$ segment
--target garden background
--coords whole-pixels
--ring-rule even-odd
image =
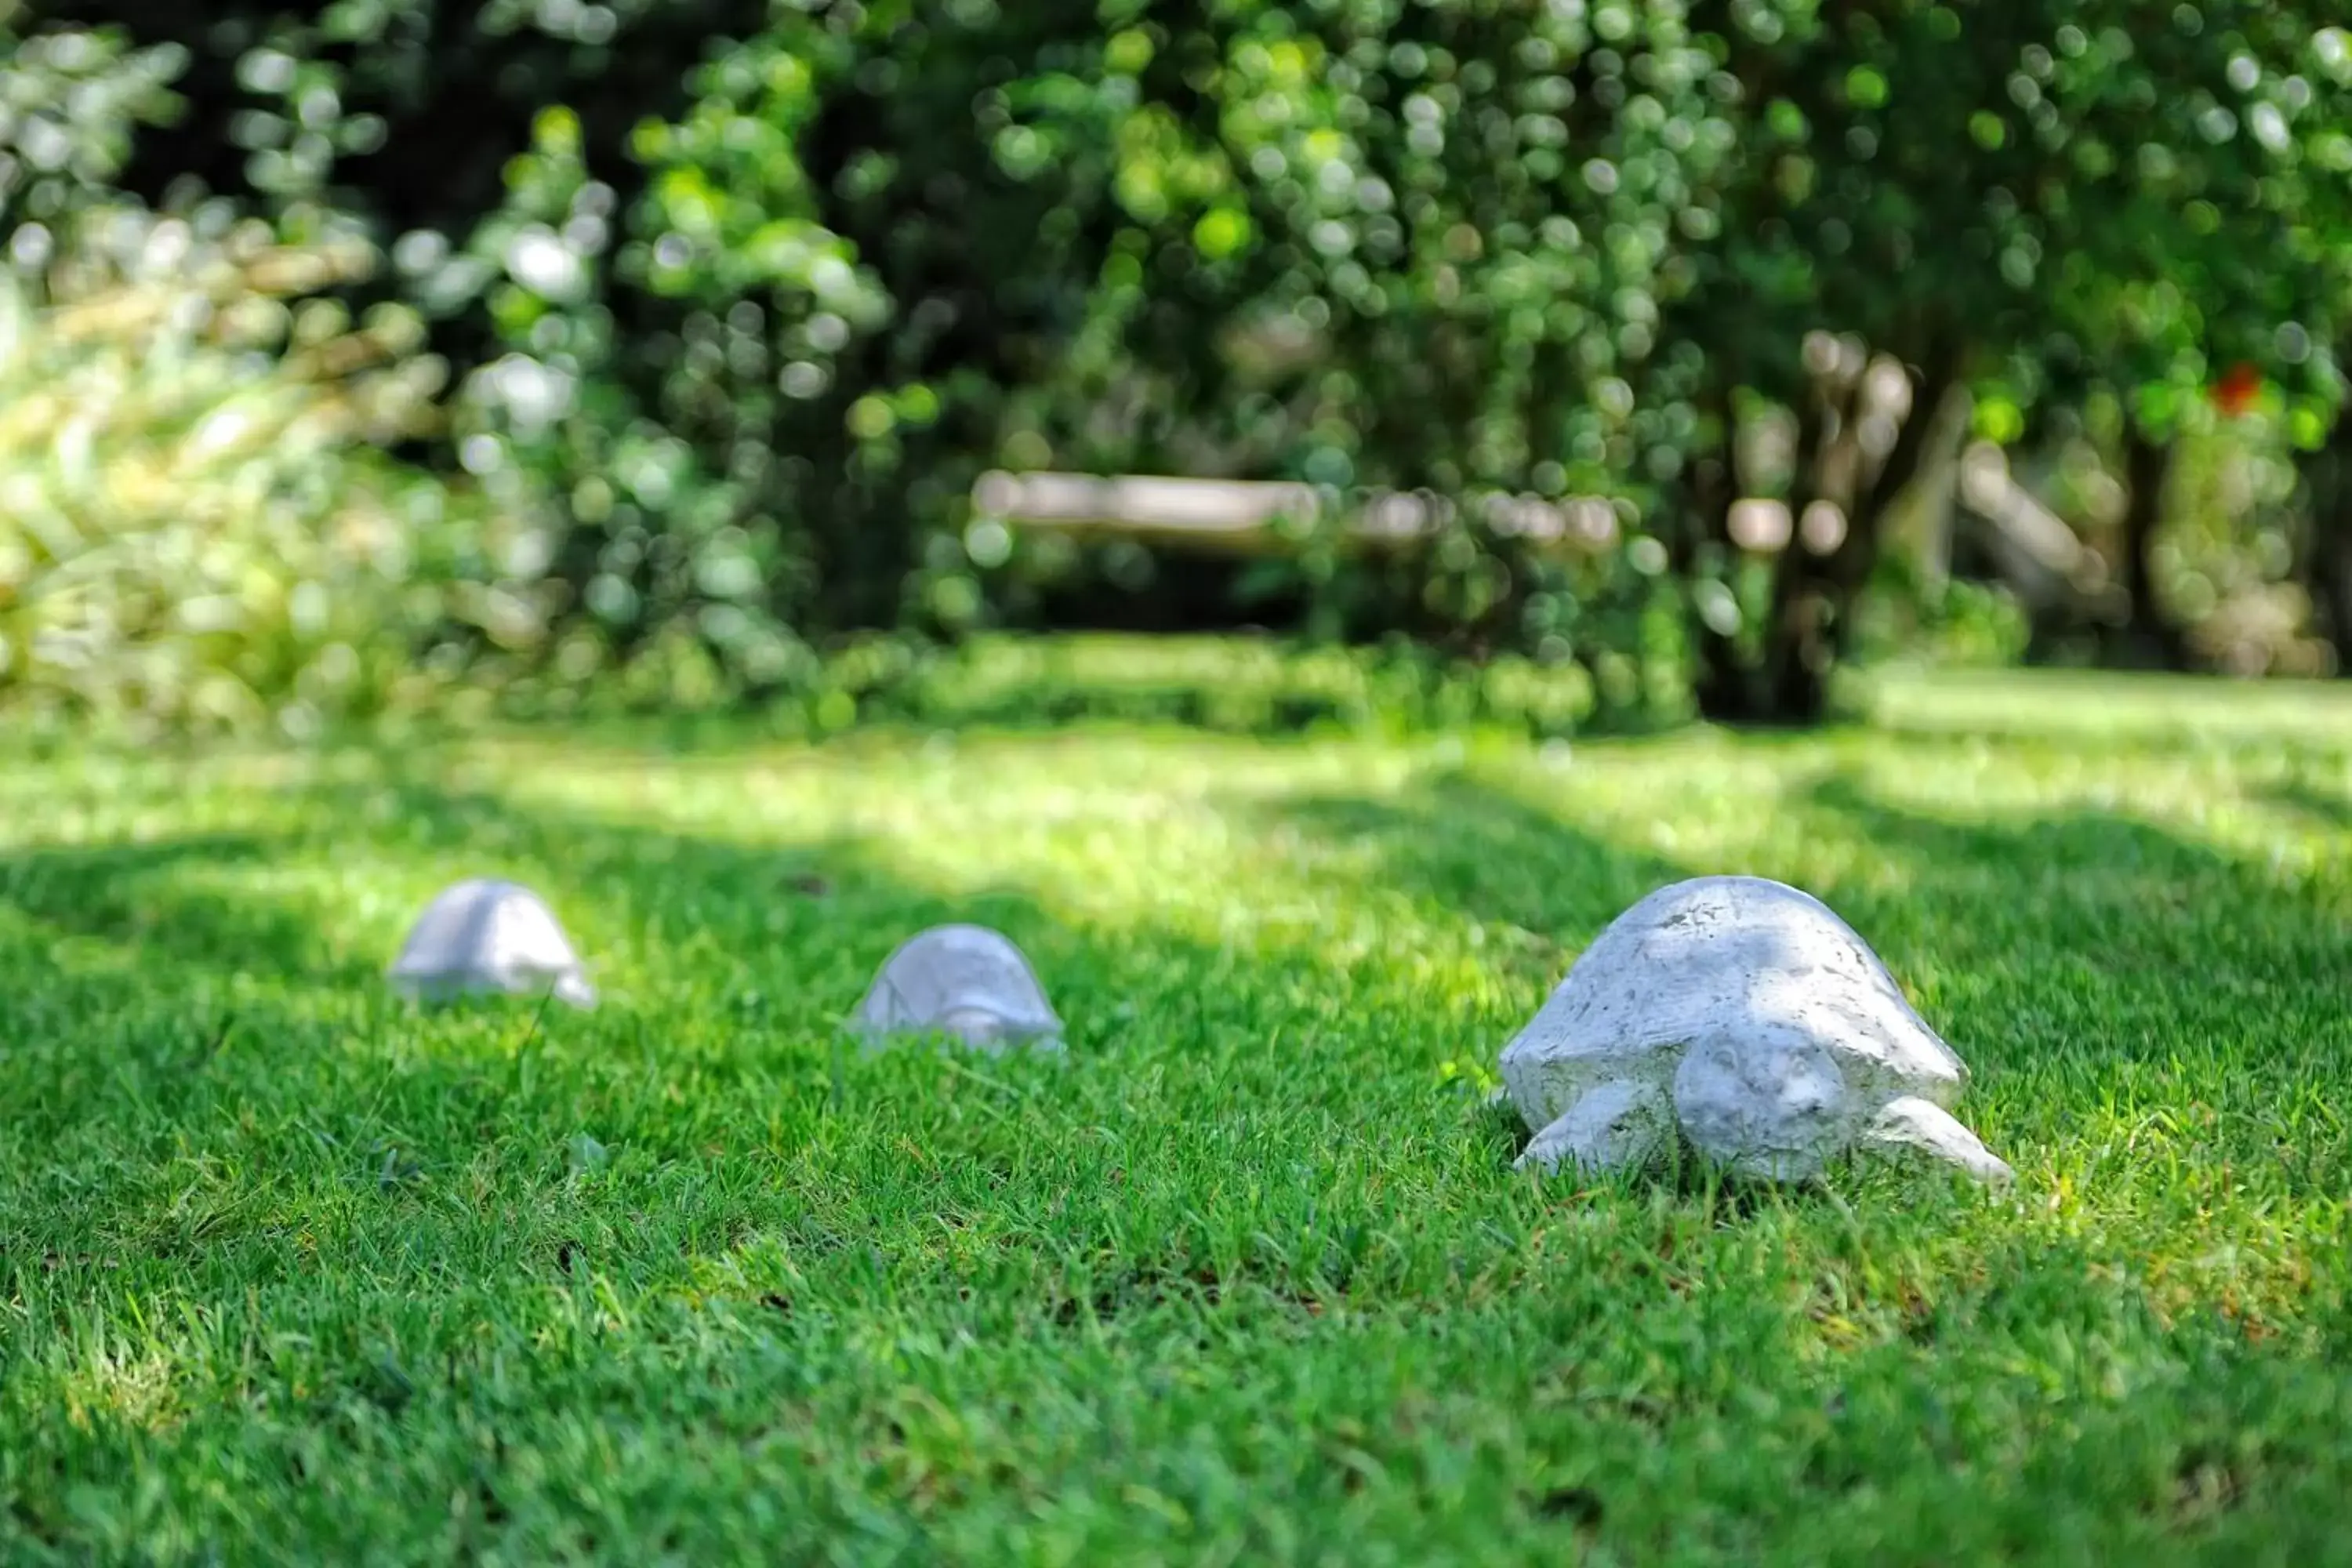
[[[2352,1562],[2352,33],[2330,5],[2146,0],[0,0],[0,1556],[13,1563],[476,1562],[2294,1563]],[[1851,920],[1975,1073],[1962,1113],[2019,1174],[1994,1194],[1846,1168],[1810,1188],[1512,1171],[1528,1130],[1490,1099],[1496,1052],[1612,917],[1665,881],[1733,870],[1795,882]],[[900,940],[949,920],[998,926],[1031,954],[1070,1035],[1065,1059],[845,1050],[838,1025]],[[593,1013],[520,999],[418,1012],[384,984],[402,932],[437,888],[489,874],[545,893],[604,993]]]

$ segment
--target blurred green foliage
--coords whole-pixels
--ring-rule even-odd
[[[919,655],[896,640],[869,640],[827,661],[820,693],[778,715],[784,729],[819,735],[857,723],[1014,727],[1079,722],[1165,723],[1236,733],[1272,733],[1310,730],[1393,735],[1482,728],[1561,740],[1588,723],[1599,700],[1592,679],[1579,667],[1548,668],[1509,654],[1470,664],[1450,661],[1402,638],[1370,646],[1289,647],[1262,639],[1087,634],[1010,637],[982,633],[946,649]]]
[[[98,141],[134,148],[124,183],[157,205],[195,183],[268,214],[289,243],[368,233],[394,265],[352,298],[404,300],[465,373],[443,447],[508,527],[549,543],[523,693],[561,710],[593,683],[670,706],[817,689],[837,642],[877,626],[950,636],[1042,624],[1077,598],[1150,597],[1157,561],[1134,546],[1076,546],[972,510],[972,480],[991,467],[1301,479],[1346,506],[1374,490],[1407,492],[1437,521],[1425,548],[1367,556],[1318,531],[1236,584],[1320,636],[1404,634],[1454,654],[1568,673],[1605,721],[1682,711],[1782,719],[1820,713],[1834,661],[1862,650],[1889,508],[1931,466],[1935,412],[1970,398],[1978,437],[2028,447],[2104,407],[2114,468],[2214,429],[2204,390],[2231,364],[2253,366],[2284,452],[2324,452],[2341,395],[2352,141],[2352,41],[2313,4],[1742,0],[1338,0],[1163,6],[1146,0],[718,0],[520,3],[49,0],[45,22],[120,27],[142,48]],[[2145,518],[2112,547],[2136,615],[2168,609]],[[2173,539],[2168,583],[2231,579],[2245,548]],[[2284,575],[2327,562],[2341,507],[2297,521]],[[160,81],[184,63],[178,130],[126,141]],[[1990,600],[1937,601],[1929,622],[1986,626]],[[78,31],[37,46],[96,61],[109,36]],[[1786,505],[1778,537],[1743,527],[1759,496]],[[1582,520],[1563,545],[1528,519]],[[45,163],[103,185],[110,164]]]
[[[425,351],[425,326],[412,310],[386,301],[357,312],[340,296],[377,268],[376,249],[348,222],[294,245],[215,200],[160,216],[124,203],[112,186],[137,126],[168,124],[181,107],[164,85],[183,63],[171,46],[133,50],[114,34],[60,33],[14,45],[0,86],[0,191],[11,218],[8,268],[0,270],[0,690],[16,724],[99,721],[136,732],[275,723],[299,735],[343,714],[395,707],[442,708],[467,674],[530,663],[545,627],[544,543],[485,514],[467,491],[391,458],[385,448],[437,432],[446,363]]]
[[[7,228],[9,260],[20,268],[37,268],[47,261],[54,247],[56,226],[89,205],[110,198],[139,130],[171,124],[184,104],[169,87],[187,65],[187,50],[171,42],[133,49],[117,31],[68,30],[23,37],[10,28],[12,0],[0,1],[0,216]]]
[[[465,495],[386,457],[381,447],[433,430],[445,365],[421,352],[423,324],[398,306],[378,305],[359,320],[324,290],[365,274],[373,256],[362,240],[279,247],[264,226],[211,206],[185,218],[92,207],[65,225],[58,259],[36,278],[0,273],[0,695],[35,717],[95,719],[138,730],[277,723],[299,735],[340,713],[438,704],[463,668],[536,643],[544,619],[531,540],[464,510]]]

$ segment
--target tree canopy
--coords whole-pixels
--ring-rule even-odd
[[[40,21],[150,50],[121,58],[185,67],[177,129],[129,142],[126,184],[155,205],[221,190],[302,238],[355,225],[390,253],[381,289],[406,294],[471,381],[448,451],[516,507],[548,507],[567,607],[550,632],[613,654],[667,645],[742,690],[790,681],[828,635],[889,623],[950,631],[1036,619],[1054,578],[1089,571],[1144,592],[1119,556],[1030,542],[972,508],[971,481],[989,467],[1217,474],[1417,494],[1439,524],[1421,552],[1353,557],[1322,540],[1244,578],[1300,603],[1315,624],[1587,664],[1612,702],[1638,706],[1686,679],[1708,711],[1754,719],[1815,715],[1884,558],[1890,510],[1936,460],[1943,409],[1996,445],[2100,409],[2121,470],[2152,495],[2178,438],[2252,407],[2321,464],[2337,423],[2352,289],[2352,36],[2315,5],[2116,0],[1318,0],[1163,5],[1145,0],[695,0],[687,5],[247,0],[197,16],[175,0],[52,0]],[[20,101],[9,139],[20,167],[47,168],[30,136],[58,107]],[[2314,468],[2311,560],[2350,523]],[[11,217],[39,220],[45,197],[17,193]]]

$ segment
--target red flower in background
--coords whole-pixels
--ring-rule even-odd
[[[2214,403],[2224,416],[2233,418],[2242,416],[2252,405],[2263,384],[2262,375],[2252,365],[2242,362],[2231,366],[2211,388],[2210,395]]]

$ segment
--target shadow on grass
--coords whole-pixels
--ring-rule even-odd
[[[1658,886],[1689,873],[1650,853],[1623,849],[1469,775],[1455,773],[1432,779],[1401,798],[1384,800],[1349,795],[1324,795],[1251,805],[1325,844],[1372,858],[1371,881],[1401,890],[1418,902],[1454,911],[1482,922],[1500,922],[1581,945],[1633,901]]]
[[[1618,847],[1499,786],[1457,776],[1395,801],[1314,797],[1266,808],[1356,862],[1363,879],[1474,921],[1516,924],[1559,942],[1552,982],[1610,921],[1654,888],[1693,874],[1745,871],[1800,879],[1858,930],[1971,1062],[1998,1070],[2063,1061],[2077,1069],[2144,1078],[2187,1071],[2200,1093],[2242,1100],[2264,1081],[2284,1086],[2348,1049],[2345,1025],[2303,977],[2352,973],[2352,941],[2338,912],[2314,889],[2143,821],[2101,810],[1957,821],[1906,809],[1871,794],[1848,774],[1831,771],[1780,805],[1802,819],[1809,842],[1859,844],[1896,877],[1810,876],[1773,864],[1691,866]]]
[[[175,1308],[221,1325],[204,1381],[173,1342],[197,1416],[173,1439],[105,1416],[83,1450],[45,1432],[29,1452],[121,1455],[233,1441],[278,1468],[336,1399],[408,1412],[358,1464],[413,1467],[407,1490],[436,1504],[464,1484],[528,1495],[535,1482],[484,1464],[466,1415],[478,1356],[498,1356],[498,1420],[558,1412],[688,1438],[631,1467],[675,1474],[697,1434],[738,1454],[819,1387],[843,1389],[811,1430],[891,1420],[890,1391],[917,1385],[1022,1433],[1039,1370],[1016,1363],[999,1389],[936,1377],[1061,1331],[1090,1337],[1082,1370],[1134,1409],[1167,1395],[1127,1365],[1204,1364],[1301,1429],[1336,1411],[1377,1435],[1404,1405],[1284,1405],[1286,1370],[1319,1353],[1343,1390],[1398,1356],[1398,1338],[1344,1337],[1415,1310],[1474,1355],[1420,1364],[1417,1405],[1468,1453],[1475,1426],[1444,1413],[1456,1396],[1518,1421],[1540,1407],[1517,1367],[1549,1363],[1643,1402],[1642,1427],[1601,1426],[1612,1447],[1718,1436],[1730,1390],[1759,1385],[1787,1412],[1870,1387],[1871,1365],[1809,1359],[1789,1292],[1837,1258],[1762,1256],[1738,1229],[1550,1190],[1516,1215],[1476,1111],[1412,1083],[1398,1037],[1447,1025],[1428,1005],[1367,1025],[1362,999],[1293,952],[1226,952],[1149,921],[1113,932],[1066,921],[1018,890],[950,898],[892,868],[890,846],[845,837],[753,845],[510,802],[407,773],[296,795],[291,817],[327,825],[0,858],[0,973],[30,977],[0,995],[0,1041],[19,1047],[33,1018],[59,1033],[13,1060],[0,1169],[35,1147],[52,1164],[0,1194],[0,1281],[42,1333],[34,1371],[110,1362],[51,1326]],[[2171,1074],[2132,1089],[2175,1107],[2236,1073],[2259,1099],[2287,1069],[2233,1049],[2181,1065],[2183,1039],[2257,1040],[2268,1026],[2251,1000],[2291,965],[2344,957],[2317,905],[2248,864],[2113,815],[1961,823],[1904,809],[1833,773],[1791,805],[1810,826],[1901,863],[1903,890],[1855,879],[1816,887],[1929,993],[1973,1058],[2009,1066],[2003,1113],[2050,1148],[2131,1068]],[[254,876],[287,852],[439,875],[504,869],[541,883],[644,986],[601,1014],[526,1033],[507,1017],[431,1034],[380,1004],[379,956],[339,949],[307,900]],[[1246,807],[1320,843],[1367,887],[1580,946],[1635,898],[1694,868],[1628,849],[1507,788],[1454,774],[1393,801],[1344,792]],[[825,1065],[812,1025],[845,1011],[890,944],[918,923],[985,918],[1032,947],[1087,1052],[1113,1053],[1122,1004],[1155,1036],[1110,1073],[1074,1074],[1053,1095],[913,1060],[876,1066],[858,1115],[821,1122]],[[2056,1403],[2005,1335],[2140,1331],[2136,1293],[2087,1281],[2105,1249],[2068,1232],[1928,1272],[1958,1373],[2023,1385],[2029,1411]],[[2163,1416],[2203,1341],[2157,1342],[2185,1374],[2091,1406],[2122,1431]],[[232,989],[242,1010],[238,1038],[205,1055],[171,1019],[193,994]],[[1193,1320],[1237,1302],[1280,1325],[1263,1363]],[[52,949],[98,943],[121,963],[74,966],[86,1014],[44,1000]],[[1993,1405],[1957,1453],[1985,1467],[2016,1463],[2014,1405]],[[584,1126],[622,1152],[595,1181],[562,1176],[560,1141]],[[67,1505],[46,1479],[18,1505],[28,1526],[66,1541]],[[2081,1082],[2049,1071],[2068,1028],[2104,1031]],[[1852,1471],[1903,1484],[1898,1440],[1856,1441]],[[873,1458],[917,1448],[891,1427],[843,1476],[878,1493]],[[138,1058],[184,1097],[163,1108],[108,1056]],[[114,1279],[42,1255],[110,1247],[126,1254]],[[1855,1298],[1891,1314],[1910,1277],[1898,1270]],[[440,1424],[457,1437],[421,1467],[404,1454]],[[1549,1265],[1517,1220],[1533,1213],[1553,1230]],[[311,1047],[354,1026],[373,1031],[348,1056]],[[669,989],[663,970],[691,955],[699,992]],[[640,1325],[595,1325],[607,1289]],[[1131,1321],[1110,1355],[1092,1335],[1110,1318]],[[1756,1502],[1733,1489],[1709,1502],[1728,1517]],[[1660,1507],[1689,1509],[1688,1488],[1663,1487]]]
[[[2113,975],[2156,969],[2208,982],[2270,978],[2305,960],[2347,957],[2339,917],[2312,889],[2248,858],[2231,855],[2138,818],[2104,810],[1958,821],[1913,810],[1875,797],[1844,776],[1832,774],[1816,783],[1799,807],[1830,831],[1862,840],[1903,867],[1911,884],[1900,897],[1857,889],[1856,908],[1907,927],[1906,910],[1916,908],[1959,955],[1996,965],[2070,954]]]
[[[1224,1104],[1291,1103],[1365,1123],[1409,1095],[1403,1079],[1366,1088],[1350,1020],[1387,1009],[1411,1041],[1444,1036],[1446,1054],[1490,1054],[1513,1025],[1481,1014],[1447,1018],[1420,993],[1372,997],[1349,975],[1279,949],[1241,952],[1145,921],[1116,931],[1065,920],[1020,889],[948,894],[908,879],[886,845],[852,837],[742,843],[505,799],[388,760],[379,779],[294,791],[285,831],[215,831],[172,840],[0,853],[0,972],[24,977],[0,995],[0,1037],[16,1042],[21,1136],[56,1136],[108,1110],[89,1080],[114,1072],[130,1100],[173,1116],[274,1058],[284,1074],[340,1051],[441,1084],[483,1130],[499,1122],[497,1079],[528,1019],[423,1033],[385,993],[382,974],[410,910],[358,921],[263,877],[283,854],[442,876],[511,874],[547,890],[607,984],[608,1006],[590,1020],[549,1019],[572,1051],[609,1054],[642,1078],[686,1062],[720,1089],[792,1076],[797,1094],[823,1089],[827,1038],[892,947],[921,925],[968,919],[1000,926],[1033,954],[1083,1054],[1143,1040],[1154,1060],[1213,1059]],[[1816,878],[1807,882],[1876,947],[1929,1017],[1995,1085],[2059,1071],[2064,1098],[2247,1100],[2348,1053],[2344,1026],[2306,978],[2352,970],[2352,948],[2335,912],[2309,889],[2152,825],[2106,812],[1959,821],[1905,809],[1833,771],[1781,800],[1822,843],[1861,844],[1898,876]],[[1516,787],[1454,772],[1391,797],[1349,793],[1234,802],[1228,810],[1317,843],[1348,882],[1521,936],[1486,946],[1478,961],[1515,993],[1539,997],[1608,921],[1659,885],[1702,871],[1790,872],[1784,865],[1691,865],[1618,845]],[[314,1069],[309,1117],[353,1144],[406,1132],[371,1125],[363,1073]],[[208,1080],[225,1018],[236,1026],[225,1076]],[[2026,1119],[2051,1125],[2063,1108],[2044,1095]]]
[[[1104,1142],[1137,1136],[1160,1163],[1192,1157],[1180,1143],[1286,1142],[1296,1122],[1325,1144],[1399,1108],[1429,1138],[1486,1142],[1493,1130],[1439,1093],[1435,1064],[1367,1085],[1349,1007],[1280,949],[1236,950],[1151,922],[1106,930],[1066,920],[1023,890],[926,889],[894,864],[893,846],[851,836],[746,844],[506,798],[387,763],[381,778],[289,790],[254,827],[144,843],[0,852],[0,1038],[13,1042],[11,1143],[49,1155],[42,1181],[21,1193],[48,1249],[64,1250],[80,1230],[133,1227],[150,1257],[180,1257],[206,1237],[267,1227],[258,1211],[207,1219],[173,1180],[173,1159],[223,1160],[255,1175],[314,1169],[322,1148],[354,1183],[454,1178],[468,1161],[552,1156],[574,1125],[659,1159],[695,1163],[740,1131],[743,1105],[772,1104],[782,1124],[807,1126],[846,1072],[859,1094],[904,1094],[892,1135],[916,1149],[930,1100],[995,1066],[863,1063],[835,1032],[889,951],[923,925],[972,920],[1002,928],[1032,955],[1081,1056],[1126,1055],[1122,1073],[1092,1076],[1057,1110]],[[412,910],[331,908],[343,871],[415,884],[418,906],[439,880],[477,874],[514,876],[548,894],[605,986],[605,1005],[585,1016],[518,1003],[419,1015],[392,998],[382,976]],[[946,1208],[974,1203],[1002,1155],[972,1153],[969,1168],[941,1167]],[[963,1089],[975,1103],[1011,1089]],[[1434,1038],[1443,1019],[1410,1026]]]
[[[40,846],[0,852],[0,921],[13,914],[17,930],[0,938],[15,963],[36,973],[65,946],[136,963],[138,993],[163,992],[247,974],[327,987],[379,987],[400,933],[387,925],[382,951],[358,954],[337,945],[322,911],[267,886],[267,873],[308,861],[438,866],[446,881],[474,875],[515,876],[542,889],[556,904],[671,960],[713,946],[753,961],[784,931],[820,918],[861,952],[885,938],[864,933],[873,914],[1005,922],[1019,941],[1052,936],[1052,925],[1019,893],[983,891],[952,901],[923,893],[882,871],[869,844],[832,839],[752,846],[510,803],[490,791],[425,785],[388,763],[381,784],[329,784],[292,792],[272,803],[286,826],[87,847]],[[398,914],[402,923],[422,910],[429,886]]]
[[[2352,834],[2352,799],[2340,791],[2328,789],[2313,783],[2308,777],[2301,776],[2258,789],[2257,798],[2323,829],[2338,834]]]
[[[284,837],[262,832],[215,832],[140,842],[0,851],[0,917],[13,911],[24,930],[15,946],[76,939],[110,947],[141,961],[144,985],[167,988],[177,979],[202,973],[224,979],[236,974],[295,972],[323,983],[349,984],[381,970],[331,949],[317,921],[296,908],[265,898],[244,897],[207,881],[236,882],[266,870],[288,846]]]
[[[8,967],[149,1001],[263,973],[352,991],[377,987],[399,933],[385,926],[380,953],[340,948],[319,910],[250,887],[284,853],[345,855],[436,866],[446,876],[511,874],[541,884],[596,948],[618,945],[639,980],[656,980],[686,960],[804,1018],[845,1014],[888,949],[920,925],[961,919],[999,925],[1034,952],[1045,974],[1079,976],[1073,1025],[1157,1001],[1187,1012],[1183,990],[1233,966],[1236,957],[1165,931],[1139,930],[1109,944],[1059,920],[1013,889],[946,895],[910,884],[875,842],[818,839],[751,845],[507,800],[492,792],[425,781],[417,768],[387,757],[378,782],[327,784],[295,792],[293,820],[327,827],[215,832],[153,842],[0,852],[0,941]],[[2336,914],[2306,888],[2149,824],[2104,811],[1957,821],[1902,808],[1834,770],[1782,803],[1829,838],[1860,843],[1900,869],[1899,887],[1857,878],[1811,882],[1908,980],[1981,994],[2002,978],[2041,984],[2056,1003],[2094,985],[2123,1019],[2153,1028],[2189,983],[2227,998],[2263,994],[2290,969],[2340,974],[2350,958]],[[1399,798],[1344,793],[1231,803],[1235,814],[1294,829],[1345,863],[1349,879],[1468,920],[1531,932],[1552,979],[1617,913],[1656,887],[1688,875],[1771,867],[1688,864],[1616,844],[1507,788],[1460,772],[1429,779]],[[57,1021],[59,1009],[38,985],[0,999],[0,1026]],[[2352,822],[2352,805],[2301,787],[2274,797],[2284,807]],[[58,967],[50,962],[60,939],[101,944],[119,963]],[[1993,1038],[2030,1038],[2024,1021],[1989,1019],[1979,1025]]]

